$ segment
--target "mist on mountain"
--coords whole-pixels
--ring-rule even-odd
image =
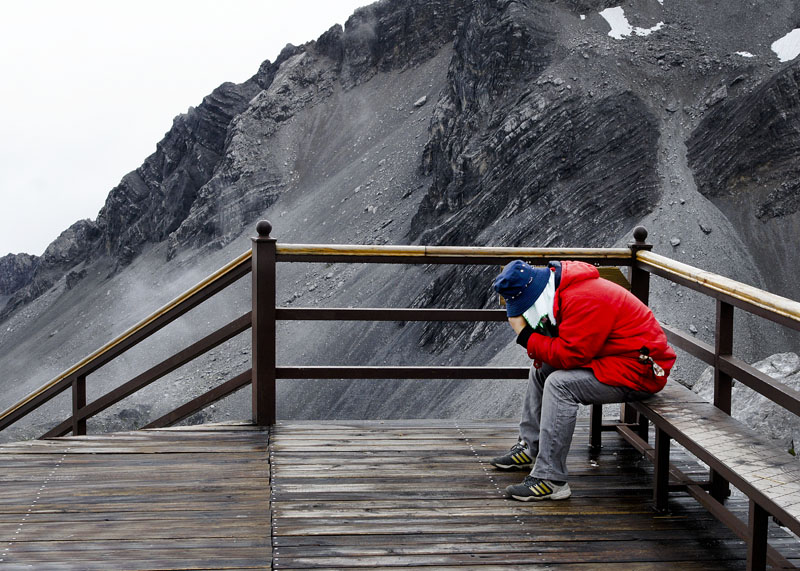
[[[80,221],[62,233],[39,258],[21,255],[0,258],[0,356],[4,408],[21,398],[250,247],[256,220],[269,218],[280,243],[315,243],[605,247],[627,245],[634,225],[645,225],[657,253],[796,299],[800,210],[797,189],[800,142],[800,64],[772,46],[800,24],[800,9],[794,2],[649,0],[621,4],[602,0],[384,0],[357,10],[343,27],[334,26],[314,42],[285,48],[275,62],[265,61],[248,82],[223,84],[187,113],[179,116],[154,153],[112,189],[97,219]],[[526,365],[528,361],[505,324],[297,323],[279,324],[278,359],[281,364]],[[284,306],[425,307],[495,308],[490,283],[498,267],[286,264],[279,267],[278,302]],[[517,417],[522,381],[306,381],[280,382],[278,418]],[[249,367],[249,338],[244,334],[115,407],[96,421],[97,429],[137,426]],[[247,280],[88,378],[91,400],[248,310],[249,294]],[[713,343],[714,301],[654,277],[650,303],[659,320]],[[736,356],[752,361],[797,347],[797,338],[766,322],[736,313]],[[218,403],[193,420],[250,418],[246,391]],[[14,433],[25,437],[70,415],[66,397],[50,404]],[[682,353],[672,377],[692,385],[705,366]]]

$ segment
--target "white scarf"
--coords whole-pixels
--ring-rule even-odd
[[[555,272],[551,271],[549,279],[543,291],[539,296],[531,307],[522,314],[529,325],[536,331],[541,320],[544,316],[548,316],[550,321],[554,326],[557,325],[554,313],[554,304],[556,287],[555,284]]]

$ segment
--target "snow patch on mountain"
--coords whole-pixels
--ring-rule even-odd
[[[795,59],[800,53],[800,28],[796,28],[781,38],[777,40],[771,45],[771,49],[775,52],[781,62],[786,62]]]
[[[664,25],[664,21],[658,22],[655,26],[648,28],[634,27],[629,23],[622,7],[615,7],[603,10],[599,13],[607,22],[612,27],[608,35],[616,39],[620,39],[632,35],[647,36],[656,31],[662,29]]]

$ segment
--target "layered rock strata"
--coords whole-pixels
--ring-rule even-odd
[[[751,92],[730,98],[713,108],[700,123],[688,142],[688,156],[699,190],[720,208],[736,226],[749,248],[753,251],[763,273],[770,276],[772,289],[791,297],[797,293],[796,269],[800,263],[800,254],[793,244],[796,228],[800,228],[800,63],[793,63]]]
[[[0,365],[13,395],[40,384],[242,252],[257,218],[270,218],[280,242],[524,246],[608,246],[625,244],[631,228],[644,219],[658,253],[796,297],[798,206],[796,202],[796,64],[779,65],[768,47],[776,30],[797,18],[798,10],[789,0],[717,3],[647,0],[623,7],[631,33],[612,36],[600,11],[619,4],[604,0],[385,0],[358,10],[343,27],[333,26],[315,42],[287,48],[242,85],[224,84],[176,121],[152,155],[113,190],[97,221],[82,221],[59,237],[41,259],[7,259],[6,294],[0,292]],[[353,324],[318,323],[280,330],[278,341],[281,362],[304,364],[526,364],[505,324]],[[279,305],[296,306],[494,307],[490,283],[498,268],[438,266],[419,267],[286,264],[280,266]],[[477,382],[311,382],[279,383],[281,418],[347,418],[414,416],[515,416],[521,385]],[[162,382],[160,397],[124,406],[131,423],[160,411],[201,384],[204,389],[249,367],[248,340],[239,340]],[[219,319],[233,319],[248,309],[248,296],[231,297],[192,312],[161,339],[96,377],[96,391],[181,348]],[[651,300],[659,318],[713,344],[713,304],[654,278]],[[756,324],[737,321],[736,354],[751,361],[778,350],[778,336]],[[246,418],[247,405],[240,400],[208,412],[209,419]],[[676,379],[697,377],[682,356]],[[768,351],[753,359],[755,337]]]

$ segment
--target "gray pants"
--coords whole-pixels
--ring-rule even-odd
[[[538,478],[561,481],[567,479],[566,460],[572,440],[579,405],[618,403],[646,398],[651,394],[628,388],[608,385],[597,380],[591,369],[558,370],[545,364],[539,369],[531,367],[520,427],[520,439],[525,441],[536,460],[530,475]]]

